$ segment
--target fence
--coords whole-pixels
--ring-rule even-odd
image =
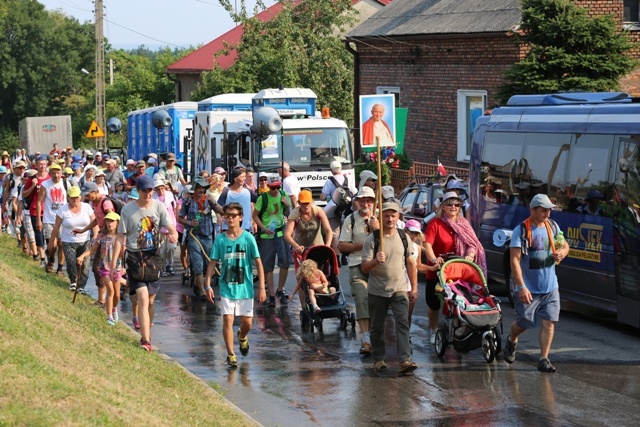
[[[441,177],[438,172],[438,164],[425,163],[417,162],[413,162],[410,170],[390,169],[390,185],[394,187],[396,194],[398,194],[411,182],[425,182],[428,180],[443,180],[447,177]],[[448,166],[444,166],[448,174],[453,174],[462,179],[468,179],[469,172],[468,168],[463,168]]]

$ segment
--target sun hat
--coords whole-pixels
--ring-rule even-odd
[[[543,194],[536,194],[532,199],[530,205],[531,208],[542,207],[546,209],[552,209],[556,207],[556,205],[551,202],[547,195]]]
[[[366,186],[361,189],[358,192],[355,197],[355,199],[364,198],[366,197],[371,198],[375,198],[375,194],[372,188]]]
[[[97,169],[95,173],[96,178],[97,177],[101,176],[105,176],[104,170],[100,169]]]
[[[382,211],[389,210],[393,210],[397,212],[401,212],[401,208],[400,207],[397,203],[393,202],[386,202],[382,204]]]
[[[25,167],[26,167],[26,163],[24,161],[20,160],[16,160],[13,165],[14,168]]]
[[[71,198],[75,198],[80,196],[81,195],[81,191],[79,187],[75,186],[72,186],[68,188],[67,192],[67,196]]]
[[[442,200],[443,203],[449,199],[456,199],[462,201],[462,200],[458,194],[453,191],[449,191],[444,194]]]
[[[33,169],[30,169],[25,172],[25,174],[26,176],[31,177],[35,176],[37,174],[37,170]]]
[[[88,169],[94,169],[94,173],[98,168],[94,165],[89,164],[84,166],[84,169],[85,173]]]
[[[409,231],[416,232],[422,232],[420,224],[417,220],[413,219],[411,219],[405,222],[405,229]]]
[[[119,221],[121,219],[120,215],[115,212],[111,211],[105,215],[104,219],[107,220]]]
[[[139,191],[142,190],[149,190],[154,188],[154,183],[152,177],[149,176],[145,174],[142,174],[136,181],[136,187]]]
[[[445,187],[445,188],[447,191],[452,190],[460,190],[464,191],[464,189],[461,182],[458,180],[453,179],[449,181],[448,181]]]
[[[207,179],[201,176],[198,176],[194,178],[193,183],[194,183],[193,188],[195,191],[195,186],[200,186],[204,188],[208,188],[210,187],[210,183],[207,180]]]
[[[88,181],[83,184],[83,185],[81,189],[82,190],[82,194],[83,196],[87,195],[87,194],[95,191],[99,191],[98,185],[93,182],[89,181]]]
[[[299,192],[298,202],[301,203],[312,203],[313,201],[313,196],[311,191],[309,190],[303,190]]]
[[[161,187],[166,185],[166,183],[164,179],[160,177],[159,177],[154,180],[154,188]]]

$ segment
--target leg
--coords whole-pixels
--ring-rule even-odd
[[[187,250],[186,245],[182,244],[180,244],[180,258],[182,266],[185,271],[188,269],[187,258]]]
[[[428,306],[428,311],[427,313],[429,321],[429,328],[432,334],[435,338],[435,332],[438,328],[440,305],[440,301],[435,293],[435,288],[438,283],[438,279],[427,279],[426,283],[425,298],[426,302]]]
[[[315,296],[315,292],[310,286],[308,292],[309,296],[309,300],[311,304],[314,311],[318,312],[321,310],[320,309],[317,304],[317,301]]]
[[[63,249],[66,253],[66,258],[70,260],[74,260],[74,262],[68,263],[67,268],[67,274],[69,278],[71,285],[77,286],[77,282],[78,266],[75,260],[78,255],[77,254],[75,246],[73,243],[63,243]]]
[[[290,253],[287,249],[287,245],[283,238],[279,237],[281,238],[276,238],[274,242],[276,246],[277,258],[278,258],[279,276],[278,291],[283,291],[286,281],[290,264],[289,259]]]
[[[142,286],[138,288],[137,287],[136,291],[138,314],[138,318],[140,326],[140,330],[141,338],[143,342],[150,341],[150,328],[149,305],[149,295],[147,286]]]
[[[387,298],[374,295],[369,295],[368,301],[371,325],[370,335],[372,351],[372,354],[374,362],[384,361],[386,354],[386,343],[384,331],[387,312],[390,304],[391,298]]]
[[[370,333],[370,320],[368,296],[367,285],[367,276],[363,275],[360,269],[360,266],[350,267],[350,280],[352,295],[354,297],[356,318],[360,329],[362,345],[360,349],[360,354],[366,354],[370,353],[371,347],[369,331]]]
[[[157,293],[152,293],[154,294],[149,295],[149,303],[148,307],[149,319],[149,329],[153,323],[155,311],[155,301]]]
[[[234,315],[229,314],[225,314],[223,317],[223,336],[224,340],[227,350],[227,355],[235,355],[234,348],[233,325],[234,321]]]
[[[409,300],[406,292],[397,292],[390,298],[391,306],[395,322],[395,327],[397,347],[398,357],[400,362],[409,361],[411,360],[411,348],[409,339],[410,335],[409,334],[410,324],[408,320],[409,316]]]
[[[549,320],[543,319],[541,323],[541,327],[539,339],[540,343],[540,356],[546,358],[547,358],[550,350],[554,335],[555,323]]]
[[[105,304],[105,309],[108,318],[112,318],[113,305],[114,289],[113,282],[109,279],[111,278],[107,276],[101,278],[102,283],[103,287],[107,289],[107,296]]]
[[[85,289],[86,284],[88,280],[89,271],[91,266],[91,263],[88,257],[84,259],[82,264],[79,269],[78,285],[79,289]],[[69,259],[75,260],[80,255],[86,251],[90,249],[90,240],[79,245],[75,257]],[[104,303],[104,295],[102,301]],[[103,291],[106,288],[102,287]]]
[[[252,326],[252,319],[254,318],[247,316],[241,316],[240,318],[241,320],[240,333],[239,335],[241,339],[245,339],[250,331]]]

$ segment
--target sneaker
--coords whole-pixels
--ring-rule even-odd
[[[512,342],[509,335],[507,338],[506,347],[504,353],[504,358],[507,363],[513,363],[515,359],[515,353],[517,345],[517,343]],[[540,369],[540,365],[539,363],[539,367]]]
[[[399,374],[408,374],[412,372],[417,368],[417,364],[412,361],[408,360],[400,363],[399,368]]]
[[[89,293],[83,288],[79,288],[77,292],[77,293],[82,295],[89,296]],[[104,308],[104,305],[101,307],[99,308]]]
[[[175,273],[173,266],[167,266],[166,270],[169,275],[173,276]]]
[[[140,329],[140,326],[139,321],[137,317],[133,317],[132,322],[135,329],[138,330]]]
[[[113,318],[107,318],[107,323],[111,326],[115,326],[116,323]]]
[[[168,272],[164,271],[161,272],[161,277],[167,277],[169,275]]]
[[[236,368],[238,367],[238,363],[236,355],[232,354],[229,354],[226,359],[227,365],[231,368]]]
[[[41,259],[40,262],[39,266],[42,268],[46,268],[47,267],[47,263],[45,259]]]
[[[71,291],[75,291],[76,289],[76,283],[71,283],[69,287],[70,292]]]
[[[342,266],[347,266],[348,264],[348,256],[346,254],[342,254],[341,258],[341,262]]]
[[[541,372],[553,373],[556,372],[556,368],[552,365],[548,358],[544,357],[541,357],[538,362],[538,364],[537,369]]]
[[[388,369],[388,365],[383,361],[378,361],[374,362],[374,371],[378,372],[385,371]]]
[[[429,340],[430,344],[435,344],[435,342],[437,330],[432,330],[431,332],[430,330],[430,335]]]
[[[276,303],[275,302],[275,297],[273,296],[269,296],[268,299],[268,306],[273,307],[275,307]]]
[[[142,341],[142,339],[141,338],[140,346],[149,352],[152,352],[152,346],[150,342],[151,341]]]
[[[115,322],[118,322],[119,320],[119,314],[117,310],[115,308],[112,312],[112,315]]]
[[[239,344],[240,351],[242,355],[243,356],[247,356],[249,353],[249,343],[248,336],[243,339],[240,338],[240,329],[238,329],[237,336]]]
[[[279,299],[281,305],[288,305],[289,301],[289,296],[285,289],[278,291],[277,290],[276,294]]]
[[[322,309],[318,306],[317,305],[313,305],[313,309],[315,313],[321,313]]]
[[[362,342],[359,352],[359,353],[364,355],[371,354],[372,348],[370,343],[368,342]]]

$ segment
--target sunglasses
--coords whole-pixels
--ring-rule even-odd
[[[279,186],[275,187],[270,187],[270,190],[279,190],[282,188]]]
[[[225,215],[224,213],[224,218],[229,219],[238,217],[241,215],[238,213],[226,213]]]
[[[459,203],[446,203],[445,206],[452,207],[460,208],[461,204]]]
[[[268,178],[259,178],[259,181],[268,181]]]

